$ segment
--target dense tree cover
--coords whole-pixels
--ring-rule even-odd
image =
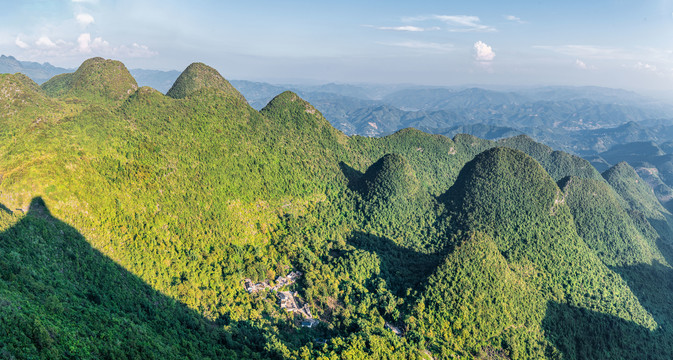
[[[629,164],[625,162],[621,162],[604,172],[603,176],[606,180],[621,197],[625,208],[630,209],[629,214],[634,218],[637,225],[639,225],[643,232],[648,232],[648,229],[655,229],[657,236],[657,243],[661,247],[661,251],[671,252],[673,244],[673,215],[666,209],[662,205],[657,199],[652,188],[648,186]]]
[[[459,247],[447,257],[428,281],[427,290],[414,307],[413,315],[409,317],[410,337],[420,337],[427,346],[446,358],[455,353],[461,356],[470,356],[490,348],[505,349],[511,358],[543,358],[546,345],[540,326],[544,313],[544,297],[527,283],[524,277],[511,268],[492,238],[486,234],[477,232],[468,234]]]
[[[518,151],[506,148],[494,148],[481,153],[464,167],[454,185],[442,198],[455,213],[452,221],[456,229],[464,231],[481,231],[491,236],[500,251],[509,263],[545,300],[564,303],[619,317],[651,329],[658,325],[619,276],[608,268],[577,234],[571,214],[563,199],[563,194],[543,168],[530,157]]]
[[[97,57],[85,61],[74,73],[62,74],[56,76],[42,85],[42,89],[51,96],[66,97],[76,97],[98,102],[117,102],[125,99],[131,94],[137,90],[138,86],[136,81],[130,74],[123,63],[117,61],[104,59]]]
[[[646,142],[631,142],[624,144],[615,145],[607,151],[601,153],[595,156],[595,162],[598,161],[608,164],[616,164],[623,161],[628,163],[649,186],[653,188],[656,197],[669,212],[673,210],[673,154],[665,143],[660,146],[650,141]],[[609,169],[608,165],[605,170]]]
[[[166,95],[173,98],[179,99],[187,97],[204,88],[215,88],[245,100],[241,94],[223,77],[214,69],[202,63],[192,63],[184,70],[176,80],[173,85],[168,91]]]
[[[158,292],[91,247],[75,229],[51,216],[41,199],[37,198],[31,202],[27,215],[14,215],[6,208],[1,211],[0,258],[1,279],[0,284],[0,353],[7,358],[12,358],[12,354],[20,358],[141,358],[146,359],[179,358],[226,358],[253,352],[238,344],[225,329],[208,321],[182,304]],[[227,348],[238,348],[238,353]]]
[[[258,113],[214,71],[201,64],[191,66],[176,84],[183,95],[171,98],[145,86],[120,99],[117,91],[131,84],[117,63],[93,58],[82,65],[77,76],[94,82],[74,87],[74,75],[54,78],[40,90],[15,75],[1,75],[3,88],[19,89],[0,99],[6,115],[0,135],[0,202],[5,205],[0,247],[0,304],[12,304],[0,324],[3,356],[22,358],[40,357],[297,358],[560,358],[584,358],[585,350],[607,345],[604,337],[640,343],[656,340],[662,348],[647,346],[654,358],[667,358],[673,341],[668,328],[668,297],[657,294],[655,282],[637,285],[642,278],[667,285],[670,274],[665,250],[658,253],[667,216],[659,208],[660,222],[640,208],[652,200],[637,192],[628,197],[615,186],[619,199],[584,160],[538,146],[529,137],[493,142],[461,134],[451,139],[408,128],[385,138],[348,137],[333,128],[315,108],[292,92],[281,93]],[[247,294],[241,283],[244,278],[273,280],[293,268],[305,273],[292,288],[321,323],[312,329],[300,327],[300,317],[279,308],[275,294],[269,291]],[[624,331],[583,338],[564,319],[579,311],[593,314],[580,320],[623,325]],[[583,207],[569,201],[581,199],[592,186],[601,189],[600,204]],[[572,175],[577,185],[588,179],[586,187],[560,189],[554,181]],[[603,214],[612,209],[632,220],[624,224],[608,221]],[[600,239],[588,225],[604,220],[608,239]],[[631,347],[616,347],[605,351],[616,357]],[[634,246],[643,240],[649,255]],[[51,302],[34,302],[43,293]],[[386,324],[401,330],[398,336]],[[603,253],[619,248],[618,255]]]
[[[588,246],[592,248],[605,264],[612,266],[619,266],[643,263],[651,264],[654,259],[661,262],[665,261],[656,245],[656,238],[642,234],[638,229],[633,220],[619,202],[619,195],[606,183],[590,179],[585,179],[574,177],[569,177],[562,180],[560,184],[565,195],[565,199],[573,215],[578,232]]]
[[[553,151],[550,147],[536,142],[526,135],[520,135],[515,137],[497,141],[498,145],[508,147],[522,151],[534,158],[544,167],[552,178],[557,181],[566,176],[574,176],[591,179],[602,180],[600,175],[592,165],[585,159],[560,151]]]

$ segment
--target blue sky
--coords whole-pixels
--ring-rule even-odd
[[[122,60],[129,68],[170,69],[183,70],[190,62],[201,61],[215,67],[227,78],[276,82],[301,81],[354,83],[412,83],[434,85],[480,84],[525,86],[536,85],[593,85],[635,89],[673,90],[673,0],[639,1],[413,1],[242,1],[42,0],[10,1],[0,0],[0,53],[31,61],[46,62],[65,67],[76,67],[86,58],[97,56]]]

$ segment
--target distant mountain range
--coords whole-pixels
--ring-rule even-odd
[[[40,85],[57,75],[65,73],[73,73],[75,69],[56,67],[47,62],[43,63],[24,61],[18,61],[15,57],[11,56],[0,55],[0,73],[7,73],[11,74],[18,73],[23,73]],[[129,70],[140,86],[150,86],[164,93],[168,91],[180,74],[180,71],[166,71],[138,69],[131,69]]]
[[[468,87],[422,87],[411,85],[330,84],[318,85],[280,85],[232,79],[231,84],[244,96],[253,108],[260,110],[281,92],[289,90],[298,94],[315,106],[331,124],[348,135],[383,136],[410,126],[431,133],[451,136],[463,132],[493,140],[523,133],[554,148],[583,156],[592,156],[608,150],[614,145],[632,142],[653,141],[659,144],[673,141],[673,105],[654,100],[630,91],[598,87],[551,86],[507,91]],[[0,73],[22,72],[40,84],[55,75],[75,70],[55,67],[50,64],[18,61],[14,57],[2,55],[0,59]],[[130,69],[130,73],[134,76],[139,86],[150,86],[163,93],[167,92],[181,73],[177,71]]]
[[[658,143],[673,141],[673,106],[629,91],[596,87],[546,87],[513,91],[499,91],[477,88],[423,88],[399,85],[387,89],[366,85],[361,86],[334,84],[319,86],[273,85],[266,83],[235,80],[231,83],[240,91],[254,108],[261,109],[276,94],[285,90],[294,91],[312,103],[334,126],[348,135],[383,136],[407,127],[413,127],[431,133],[451,136],[463,131],[490,139],[496,139],[522,133],[557,149],[585,156],[607,151],[612,145],[638,141],[654,141]]]
[[[20,61],[11,56],[0,55],[0,73],[8,73],[12,74],[17,73],[23,73],[39,84],[40,84],[48,80],[54,76],[64,73],[74,71],[71,69],[67,69],[54,66],[47,62],[43,63]]]

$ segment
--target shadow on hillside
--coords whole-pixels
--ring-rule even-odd
[[[348,181],[348,188],[353,191],[357,191],[358,183],[363,174],[363,173],[353,168],[344,162],[340,160],[339,166],[343,174]]]
[[[222,323],[209,321],[193,310],[155,290],[140,279],[91,247],[84,237],[74,228],[52,216],[41,198],[34,198],[31,203],[27,214],[0,235],[0,308],[0,333],[4,334],[0,346],[0,353],[11,357],[88,358],[198,358],[257,357],[263,351],[264,339],[261,331],[244,323],[232,324],[236,331],[224,331]],[[9,215],[2,215],[5,220],[14,221]]]
[[[670,296],[673,292],[673,269],[662,264],[655,260],[652,265],[644,264],[639,264],[631,266],[619,267],[613,267],[612,270],[619,274],[627,283],[629,287],[639,300],[643,307],[650,312],[657,323],[665,327],[669,327],[673,320],[673,297]]]
[[[4,204],[0,204],[0,211],[2,211],[6,213],[7,214],[12,214],[12,211],[5,206]]]
[[[673,224],[673,218],[667,218],[667,220],[648,218],[645,220],[651,225],[651,229],[654,230],[654,236],[657,236],[656,242],[656,246],[659,250],[666,261],[669,265],[673,266],[673,228],[668,224]]]
[[[652,226],[659,235],[663,241],[673,247],[673,228],[669,225],[669,221],[673,222],[673,218],[666,217],[667,220],[647,218],[647,220]]]
[[[549,302],[542,325],[546,338],[555,346],[558,351],[550,351],[547,357],[553,359],[671,359],[673,355],[673,344],[670,337],[660,331],[651,331],[641,326],[614,316],[595,312],[565,304]]]
[[[446,257],[446,253],[422,253],[400,246],[390,239],[358,231],[355,231],[347,242],[359,249],[376,253],[379,257],[381,261],[381,275],[388,285],[392,292],[401,295],[407,288],[414,288],[432,274],[440,263]]]

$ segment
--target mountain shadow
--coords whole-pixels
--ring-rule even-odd
[[[347,185],[349,189],[353,191],[357,191],[358,186],[359,182],[363,175],[363,173],[355,169],[349,165],[340,160],[339,165],[341,171],[348,181]]]
[[[0,357],[12,359],[41,358],[160,359],[209,358],[259,358],[265,340],[260,331],[245,324],[232,324],[232,330],[225,331],[221,321],[210,321],[175,300],[160,293],[92,247],[77,230],[52,216],[41,198],[34,198],[25,216],[0,212],[0,227],[4,229],[0,235]]]
[[[399,245],[389,238],[378,236],[364,232],[356,231],[352,235],[348,243],[361,250],[372,252],[378,255],[381,262],[380,268],[381,272],[381,276],[386,282],[391,290],[395,293],[402,294],[407,288],[415,288],[434,272],[437,267],[446,256],[446,251],[431,253],[422,253]]]
[[[646,264],[638,264],[630,266],[618,267],[612,268],[615,272],[619,273],[642,304],[652,315],[657,323],[661,325],[665,330],[670,331],[669,327],[673,320],[673,298],[670,297],[670,293],[673,292],[673,269],[655,260],[652,265]]]
[[[5,206],[4,204],[0,204],[0,211],[2,211],[6,213],[7,214],[12,214],[12,211]]]
[[[620,318],[565,304],[549,302],[542,325],[547,340],[553,344],[555,349],[549,348],[546,357],[550,359],[652,359],[673,359],[673,347],[668,334],[660,329],[651,331],[646,328]]]

